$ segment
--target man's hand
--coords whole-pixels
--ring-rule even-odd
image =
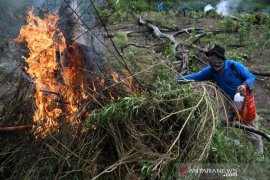
[[[237,90],[242,96],[245,95],[246,91],[246,85],[241,85],[239,86],[238,86]]]

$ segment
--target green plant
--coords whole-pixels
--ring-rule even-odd
[[[126,33],[124,32],[118,32],[113,39],[114,43],[121,49],[127,46],[128,42],[128,38]]]
[[[226,54],[226,58],[229,59],[238,61],[242,63],[246,61],[246,60],[247,59],[243,58],[247,56],[243,54],[238,52],[227,51]]]
[[[218,23],[218,27],[226,31],[227,32],[236,32],[240,26],[238,22],[231,18],[225,18],[225,19],[221,21]]]
[[[142,0],[135,0],[137,1],[133,1],[129,2],[131,1],[127,2],[123,2],[126,3],[128,3],[131,8],[136,11],[146,11],[148,9],[148,5],[146,1]]]
[[[164,46],[164,52],[166,56],[170,61],[174,61],[175,59],[174,45],[170,44],[171,43],[166,43]]]
[[[152,11],[150,12],[149,12],[147,16],[147,20],[148,20],[154,24],[159,27],[174,28],[175,30],[176,26],[176,23],[173,17],[175,16],[171,15],[168,15],[164,12],[156,12]]]
[[[243,162],[247,163],[258,160],[257,159],[258,155],[255,154],[256,150],[252,151],[249,149],[251,148],[247,141],[241,131],[242,130],[230,129],[229,128],[227,135],[225,135],[225,131],[223,131],[217,130],[214,136],[213,141],[209,155],[207,161],[213,163],[235,163],[239,162],[243,163]]]
[[[220,17],[218,13],[214,10],[210,10],[206,13],[206,17],[210,18],[214,18],[215,19],[219,17]]]
[[[253,48],[249,47],[248,49],[247,47],[246,54],[246,59],[249,60],[250,60],[254,52]]]

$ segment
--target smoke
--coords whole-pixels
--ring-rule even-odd
[[[213,9],[216,9],[211,5],[209,4],[204,7],[204,12],[207,12]]]
[[[227,16],[228,16],[236,12],[239,5],[241,1],[242,0],[223,0],[218,4],[217,4],[216,8],[216,12],[221,15],[226,17]]]

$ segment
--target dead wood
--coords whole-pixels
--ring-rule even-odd
[[[187,29],[183,29],[175,33],[174,32],[174,36],[177,36],[184,33],[189,34],[193,31],[203,32],[203,29],[199,28],[185,28]]]
[[[195,35],[195,37],[193,41],[191,42],[194,43],[201,39],[201,38],[206,36],[207,35],[214,35],[224,32],[220,30],[216,30],[211,32],[206,32],[199,34]]]
[[[125,46],[127,47],[128,46],[132,46],[130,45],[140,48],[147,48],[148,49],[154,46],[161,45],[161,43],[155,43],[147,46],[147,45],[138,44],[134,43],[130,42],[132,43],[129,43]]]
[[[265,76],[270,77],[270,72],[259,72],[252,70],[250,71],[255,75],[261,76]]]
[[[208,64],[208,63],[200,59],[199,57],[195,56],[195,59],[205,66],[209,65]]]
[[[156,26],[150,23],[143,19],[143,17],[140,17],[139,20],[138,19],[140,25],[144,25],[151,29],[153,33],[156,38],[165,38],[169,40],[174,46],[173,47],[173,51],[175,54],[180,53],[182,54],[182,58],[180,58],[182,61],[181,67],[180,74],[184,74],[188,72],[188,61],[189,57],[188,54],[188,50],[185,48],[188,47],[193,48],[200,52],[204,52],[207,50],[205,49],[193,44],[194,43],[188,43],[176,39],[175,36],[180,34],[184,32],[188,33],[192,31],[192,30],[196,30],[200,31],[203,29],[198,29],[190,28],[182,30],[174,34],[168,34],[161,32],[161,30]],[[178,47],[182,45],[182,49],[179,51],[178,52]],[[213,34],[215,32],[208,32]]]
[[[270,135],[262,131],[249,127],[243,124],[241,124],[237,122],[238,123],[233,122],[229,122],[228,125],[228,126],[236,128],[243,129],[243,130],[251,132],[259,135],[265,138],[269,141],[270,141]]]
[[[231,15],[229,17],[237,21],[241,21],[240,20],[238,17]]]
[[[165,38],[169,39],[171,43],[176,44],[178,44],[178,42],[175,38],[174,35],[162,33],[158,27],[150,23],[146,22],[146,20],[144,20],[141,16],[139,19],[139,24],[144,25],[151,29],[152,30],[155,37],[158,38]]]
[[[136,30],[132,31],[121,31],[128,36],[129,36],[134,33],[141,33],[150,32],[150,30]],[[96,33],[96,35],[103,35],[101,36],[112,38],[116,36],[117,34],[117,32],[110,32],[106,33],[102,32],[100,33]]]
[[[189,67],[188,69],[189,65],[188,67],[189,63],[189,55],[188,50],[184,50],[184,49],[183,47],[182,57],[183,59],[182,64],[182,68],[181,66],[182,71],[181,71],[180,75],[188,74],[189,72]]]

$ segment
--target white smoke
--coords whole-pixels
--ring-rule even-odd
[[[209,4],[204,7],[204,11],[205,13],[213,9],[216,9],[211,5]]]
[[[216,8],[216,12],[221,15],[226,17],[227,16],[228,16],[236,12],[239,5],[241,1],[242,0],[223,0],[218,4],[217,4]]]

